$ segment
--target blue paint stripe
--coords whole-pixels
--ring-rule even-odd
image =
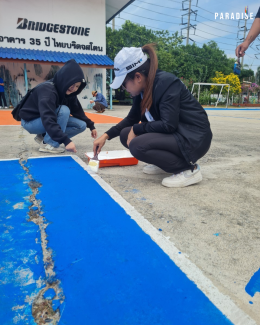
[[[197,287],[151,239],[101,187],[70,157],[34,159],[29,161],[30,171],[34,178],[43,185],[37,197],[43,204],[44,216],[51,223],[46,230],[49,242],[48,246],[53,250],[54,254],[55,271],[65,294],[65,302],[62,306],[62,316],[59,324],[94,324],[111,325],[120,324],[139,325],[168,324],[219,325],[231,323],[209,300]]]
[[[257,271],[256,271],[248,283],[245,288],[245,290],[249,295],[253,297],[254,296],[256,292],[260,292],[260,269]]]
[[[260,119],[256,118],[241,117],[236,116],[232,116],[218,115],[207,115],[210,116],[219,117],[234,118],[242,119],[255,120],[260,120]]]
[[[31,303],[26,302],[39,292],[42,288],[39,282],[37,286],[36,281],[45,276],[44,272],[40,236],[37,226],[33,223],[28,221],[27,213],[29,209],[30,202],[28,200],[31,191],[28,185],[28,179],[25,179],[25,174],[18,161],[1,161],[0,166],[0,252],[0,315],[1,325],[20,324],[35,324],[31,311]]]
[[[206,110],[221,111],[260,111],[260,109],[259,108],[253,109],[242,109],[236,108],[232,109],[226,108],[203,108]]]

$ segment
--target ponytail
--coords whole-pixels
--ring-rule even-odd
[[[135,77],[135,73],[138,72],[146,76],[147,80],[145,89],[144,90],[143,98],[141,102],[141,112],[142,116],[145,112],[147,108],[148,112],[151,107],[152,103],[153,89],[153,85],[157,69],[158,69],[158,61],[157,56],[155,50],[155,45],[156,44],[152,43],[151,44],[147,44],[142,47],[143,52],[147,54],[149,57],[147,61],[136,69],[127,74],[127,78],[132,79],[136,78]]]
[[[141,113],[144,114],[147,108],[148,112],[152,104],[152,100],[153,92],[152,94],[153,89],[153,85],[157,69],[158,69],[158,62],[157,55],[155,51],[155,44],[147,44],[142,47],[143,52],[147,54],[148,54],[150,63],[146,86],[145,91],[144,89],[143,99],[141,103]]]

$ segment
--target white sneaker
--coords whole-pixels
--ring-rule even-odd
[[[197,164],[196,163],[197,169],[192,172],[191,170],[188,170],[172,176],[164,178],[162,182],[162,185],[168,187],[185,187],[194,184],[199,183],[202,179],[202,175],[200,170],[200,166]]]
[[[58,147],[56,148],[48,144],[45,144],[42,142],[39,149],[40,152],[44,152],[57,154],[65,152],[65,148]]]
[[[6,109],[9,107],[5,106],[5,110]]]
[[[166,172],[157,166],[156,165],[148,164],[150,165],[146,165],[143,169],[143,172],[146,174],[154,175],[157,174],[167,174],[167,172]]]
[[[0,110],[1,109],[4,107],[0,106]]]
[[[35,138],[33,139],[39,144],[41,144],[43,142],[43,138],[42,134],[37,134]]]

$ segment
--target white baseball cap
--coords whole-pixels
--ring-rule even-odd
[[[141,47],[138,48],[134,47],[124,47],[116,56],[114,60],[114,64],[115,78],[110,86],[110,87],[114,89],[118,89],[122,84],[125,78],[128,73],[134,70],[146,62],[148,58],[146,54],[143,52]]]

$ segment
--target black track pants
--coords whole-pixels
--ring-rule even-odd
[[[132,155],[139,160],[149,164],[153,164],[159,167],[165,171],[171,173],[176,174],[186,170],[192,170],[191,165],[187,163],[182,154],[180,150],[176,140],[173,134],[153,133],[148,133],[135,137],[130,143],[129,149]],[[128,149],[127,140],[131,127],[127,127],[122,130],[120,134],[120,139],[122,144]]]

